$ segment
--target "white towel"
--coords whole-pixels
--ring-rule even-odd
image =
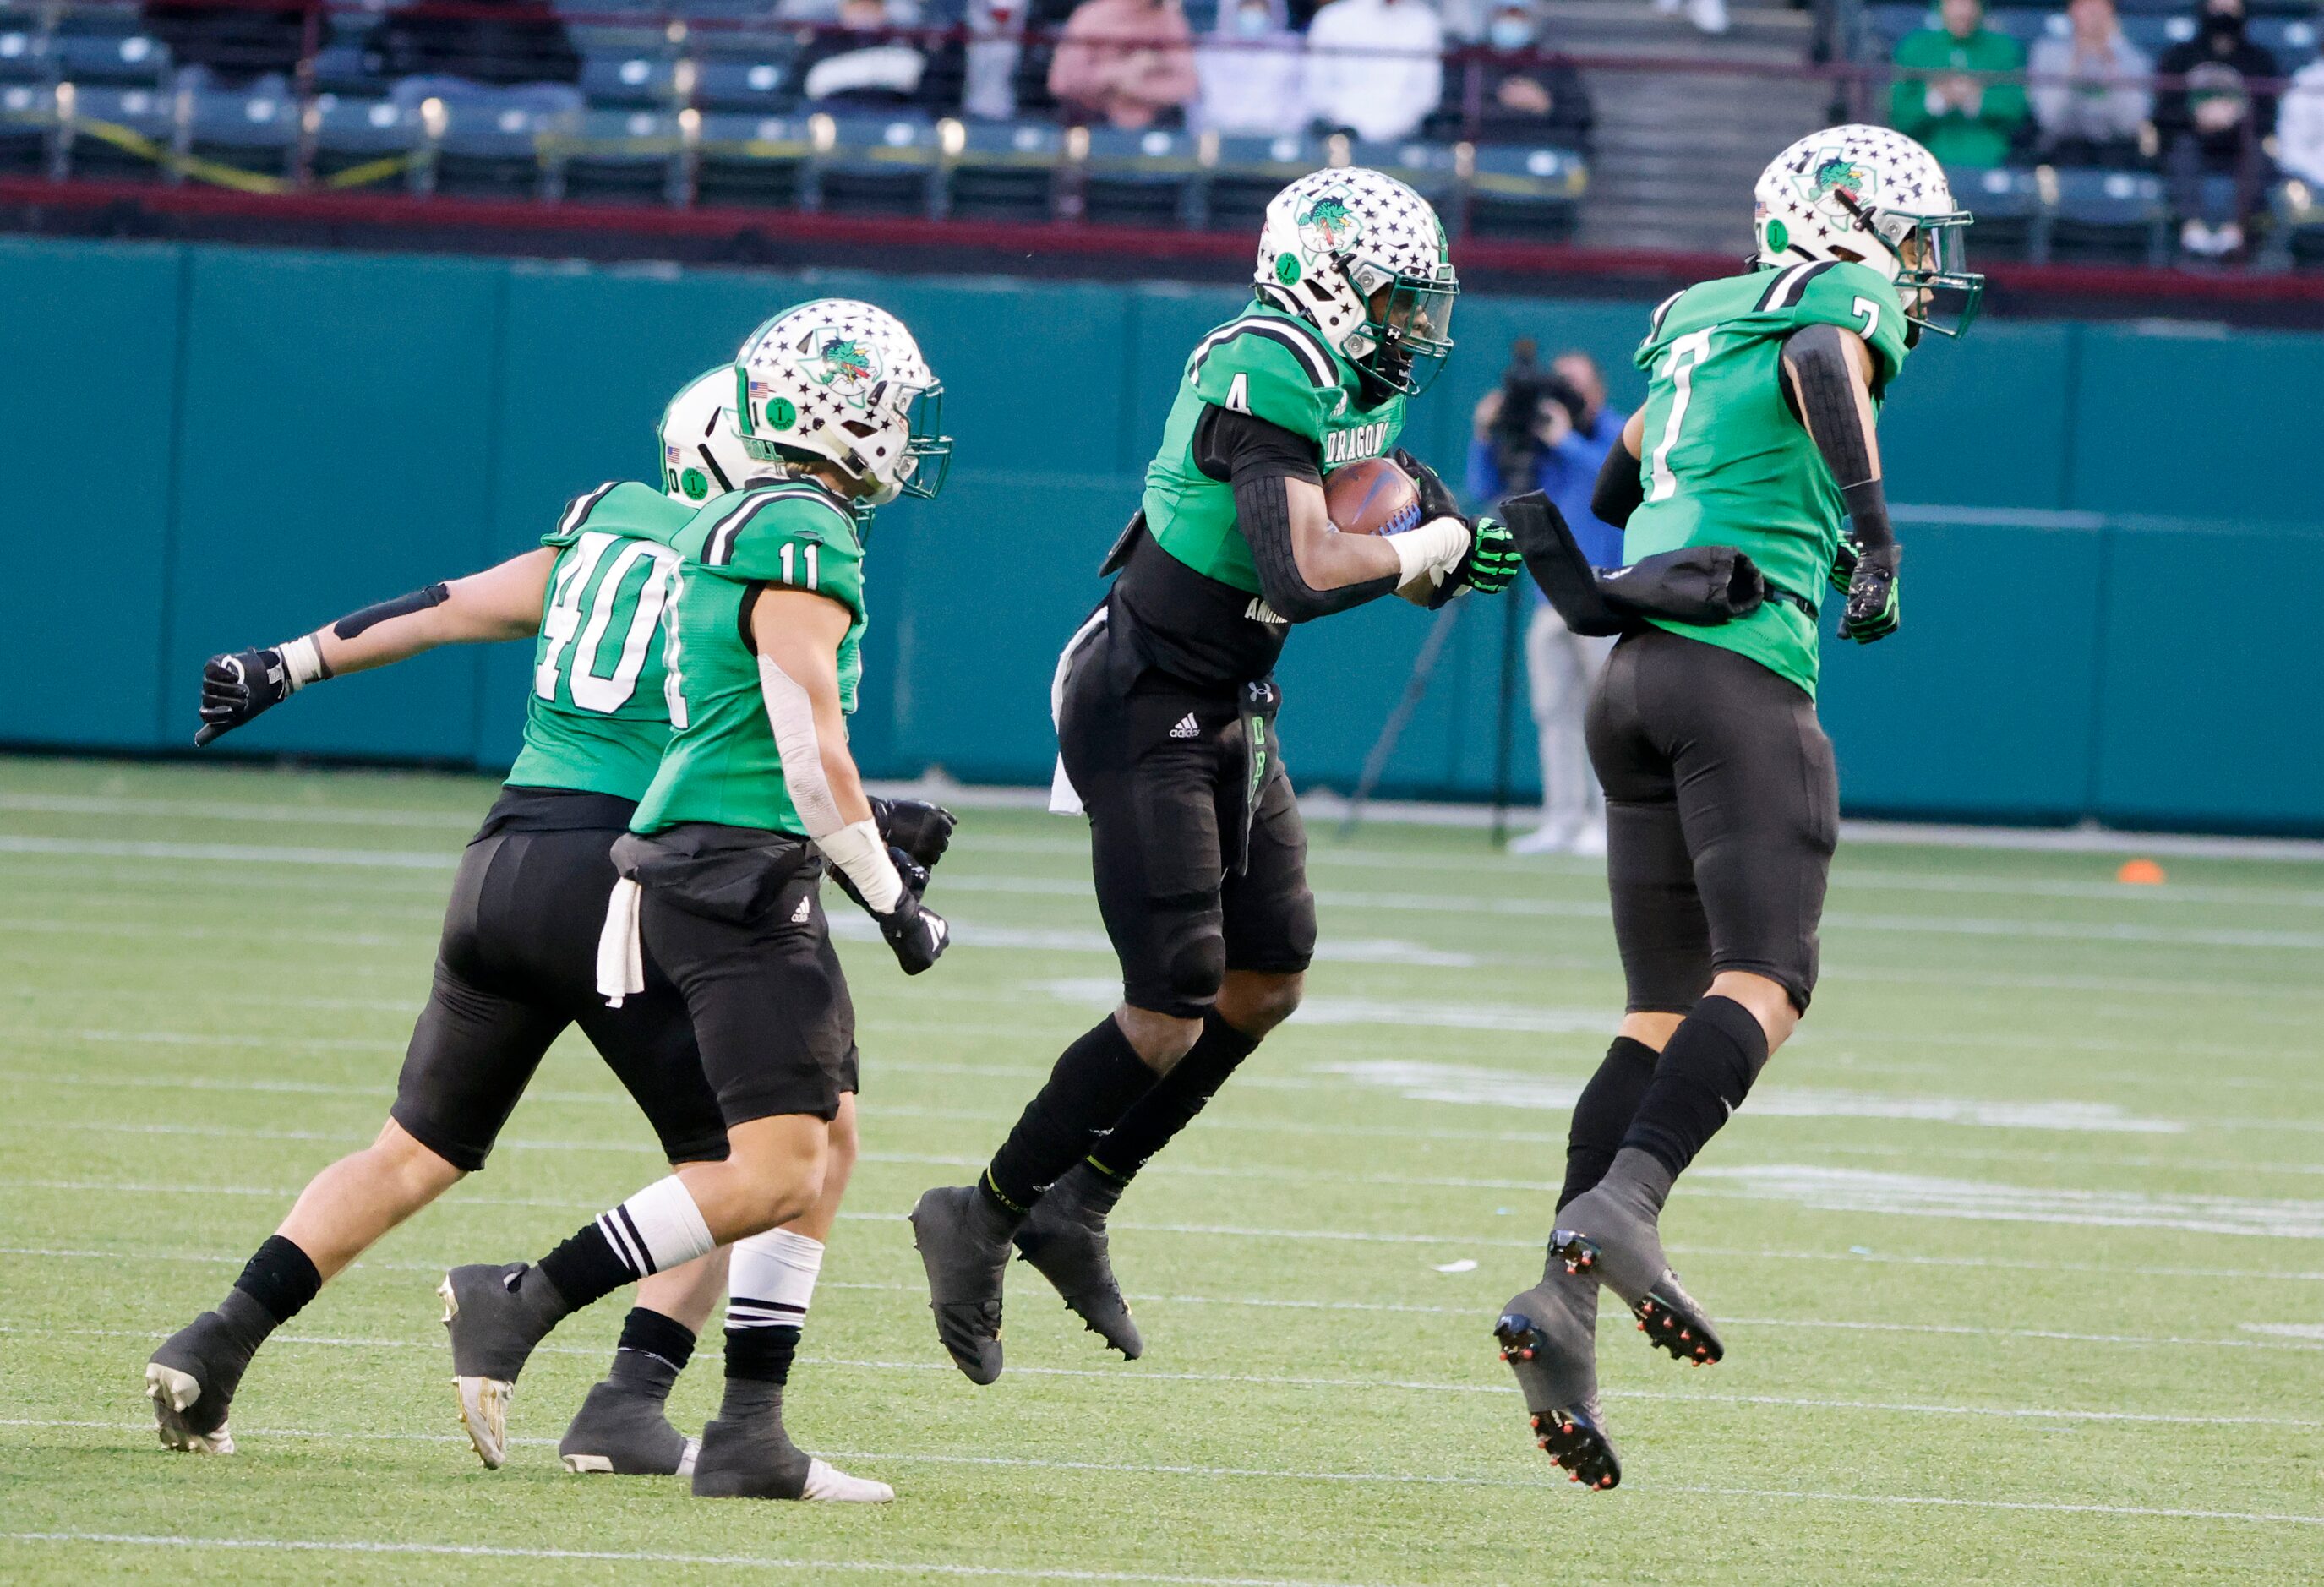
[[[632,879],[618,878],[610,895],[596,954],[596,986],[611,1008],[622,1007],[626,995],[644,991],[641,932],[641,888]]]
[[[1051,699],[1053,729],[1058,724],[1065,684],[1074,655],[1089,636],[1107,623],[1107,610],[1102,606],[1078,629],[1061,653],[1053,675]],[[1076,815],[1084,813],[1084,803],[1071,781],[1060,756],[1056,763],[1047,808],[1052,814]]]

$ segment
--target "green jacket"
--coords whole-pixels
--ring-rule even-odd
[[[1941,163],[1948,167],[1991,168],[2006,163],[2014,131],[2027,116],[2027,100],[2022,81],[1985,81],[1979,113],[1972,116],[1954,106],[1932,115],[1927,103],[1932,78],[1949,72],[2020,73],[2026,63],[2022,45],[2009,36],[1982,27],[1965,41],[1941,29],[1926,29],[1908,35],[1897,46],[1894,62],[1901,70],[1891,92],[1891,125],[1923,143]]]

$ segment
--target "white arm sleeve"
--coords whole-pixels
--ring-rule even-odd
[[[762,695],[779,752],[788,792],[804,827],[828,860],[844,871],[873,912],[885,915],[895,909],[904,887],[873,822],[844,823],[825,773],[811,700],[805,688],[763,654],[758,658]]]
[[[1406,586],[1425,572],[1434,575],[1432,582],[1440,584],[1460,563],[1468,551],[1471,536],[1467,525],[1452,517],[1441,517],[1388,539],[1399,559],[1398,587]]]

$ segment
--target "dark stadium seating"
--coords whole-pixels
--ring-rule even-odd
[[[1196,215],[1204,169],[1199,138],[1186,133],[1151,128],[1141,132],[1094,126],[1086,131],[1087,146],[1079,166],[1083,217],[1096,223],[1174,228],[1186,224]]]
[[[819,115],[809,117],[810,137],[816,144],[816,157],[811,165],[809,194],[813,207],[834,213],[866,215],[931,215],[940,210],[936,184],[941,169],[939,134],[934,121],[912,115],[835,117]]]
[[[586,112],[575,133],[549,133],[540,142],[544,196],[580,202],[666,205],[683,194],[681,158],[684,143],[678,115],[667,109],[596,110]]]
[[[190,95],[187,125],[188,152],[196,158],[280,177],[290,175],[294,168],[300,136],[300,112],[296,101],[271,94],[211,92]]]
[[[16,83],[0,87],[0,171],[11,176],[28,176],[46,173],[49,167],[56,121],[54,88],[45,85]]]
[[[805,194],[807,168],[815,148],[805,118],[706,114],[702,116],[695,182],[696,202],[713,206],[759,207],[777,209],[798,208]]]
[[[1481,144],[1475,151],[1465,214],[1466,230],[1477,236],[1535,242],[1561,242],[1571,236],[1578,198],[1586,185],[1586,172],[1579,157],[1569,152]]]
[[[957,149],[950,154],[945,187],[947,213],[959,218],[1023,221],[1044,221],[1054,213],[1065,139],[1062,130],[1049,123],[970,121],[955,123]]]
[[[124,133],[155,144],[169,145],[175,134],[173,99],[151,88],[72,85],[69,93],[60,92],[59,113],[65,120],[66,150],[70,170],[76,174],[104,180],[151,180],[159,174],[152,160],[113,141],[113,136]]]
[[[317,179],[323,181],[388,161],[410,159],[424,146],[425,134],[418,112],[401,110],[383,100],[338,99],[318,106],[312,167]],[[382,180],[385,186],[399,187],[409,184],[418,168],[404,166]]]

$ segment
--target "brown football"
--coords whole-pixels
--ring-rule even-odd
[[[1328,519],[1342,533],[1379,534],[1399,533],[1418,526],[1420,511],[1418,491],[1412,478],[1388,458],[1374,458],[1347,464],[1326,474],[1323,484]]]

